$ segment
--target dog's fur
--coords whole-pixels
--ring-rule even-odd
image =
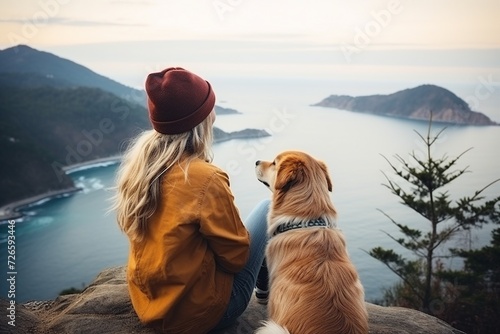
[[[336,227],[336,212],[329,195],[332,190],[332,184],[326,165],[303,152],[289,151],[279,154],[273,162],[256,161],[256,173],[258,180],[265,184],[273,193],[271,206],[268,218],[268,231],[270,238],[266,251],[266,257],[270,279],[270,291],[268,309],[270,320],[255,333],[259,334],[286,333],[297,334],[368,333],[368,317],[364,301],[364,292],[356,270],[347,253],[345,240],[341,232]],[[287,222],[307,222],[321,217],[327,224],[327,228],[299,228],[272,236],[278,225]]]

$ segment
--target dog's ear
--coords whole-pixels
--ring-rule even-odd
[[[294,158],[289,158],[280,162],[278,167],[275,184],[275,189],[285,191],[289,190],[292,186],[301,182],[304,180],[304,163],[298,159]]]
[[[328,191],[332,192],[333,188],[332,182],[328,171],[327,165],[322,161],[318,161],[319,164],[326,178],[327,185],[328,187]]]

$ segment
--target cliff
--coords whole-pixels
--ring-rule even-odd
[[[62,296],[53,301],[34,301],[21,305],[16,305],[15,314],[15,327],[8,325],[9,319],[0,322],[0,332],[7,333],[55,334],[132,333],[150,334],[157,333],[154,329],[141,325],[131,305],[128,293],[125,277],[125,267],[117,267],[104,270],[82,293]],[[367,303],[370,329],[370,334],[426,334],[430,333],[439,334],[465,334],[438,319],[426,314],[410,309],[390,307],[382,307]],[[228,334],[251,333],[260,326],[260,322],[267,319],[266,307],[252,300],[244,314],[238,319],[236,323],[218,334]],[[9,304],[8,300],[0,299],[0,308],[7,311],[7,318],[9,318]]]
[[[439,122],[460,125],[498,125],[482,113],[471,110],[466,102],[448,90],[438,86],[432,85],[422,85],[417,87],[400,91],[387,95],[376,95],[355,97],[344,95],[332,95],[313,105],[378,115],[428,121],[430,117],[431,110],[433,122]]]

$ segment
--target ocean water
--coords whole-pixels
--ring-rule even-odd
[[[255,178],[254,165],[256,160],[272,160],[280,151],[292,149],[305,151],[327,163],[334,185],[331,197],[339,213],[338,224],[346,236],[349,253],[359,272],[368,300],[379,299],[386,288],[397,282],[397,277],[382,264],[365,253],[377,245],[405,252],[384,233],[397,234],[397,230],[379,210],[383,210],[397,221],[425,229],[425,221],[405,206],[382,185],[385,181],[384,173],[392,178],[391,170],[383,156],[393,161],[396,153],[407,159],[410,152],[420,155],[425,153],[425,148],[415,132],[426,135],[427,123],[389,118],[310,106],[330,94],[337,93],[348,86],[341,86],[292,82],[242,82],[238,85],[222,80],[215,84],[219,105],[238,109],[243,114],[218,116],[215,125],[226,131],[232,131],[250,127],[265,129],[273,136],[265,138],[229,141],[214,145],[214,163],[226,171],[230,176],[232,189],[242,217],[246,217],[261,199],[270,197],[270,192]],[[81,288],[90,283],[103,268],[126,264],[128,252],[128,242],[117,226],[113,212],[108,212],[117,164],[99,167],[71,173],[75,181],[83,190],[76,194],[38,203],[22,210],[27,216],[15,224],[16,246],[16,301],[54,299],[61,290],[72,287]],[[472,147],[459,161],[457,168],[469,167],[470,172],[457,179],[447,190],[453,198],[467,196],[500,177],[500,160],[498,148],[500,141],[500,127],[451,127],[446,129],[433,148],[433,155],[454,157]],[[452,245],[465,246],[470,240],[475,248],[489,243],[492,226],[475,231],[467,238],[456,238]],[[0,260],[3,276],[7,271],[7,224],[0,226]],[[390,91],[390,87],[374,87],[366,84],[348,88],[352,91],[365,92],[379,88]],[[500,182],[487,189],[483,194],[488,198],[500,195]],[[498,116],[495,99],[482,102],[492,116]],[[6,277],[1,278],[2,298],[6,297]],[[457,267],[461,262],[452,258],[445,264]],[[434,133],[443,127],[435,124]],[[459,90],[467,91],[465,86],[457,86]]]

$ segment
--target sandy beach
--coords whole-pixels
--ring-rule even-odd
[[[41,201],[68,195],[75,193],[82,189],[75,187],[71,187],[69,188],[52,191],[11,202],[1,207],[0,208],[0,222],[22,218],[23,214],[18,210],[24,207]],[[87,169],[94,168],[103,167],[118,163],[121,161],[121,156],[113,156],[109,157],[96,159],[76,164],[64,167],[63,170],[68,174]]]

